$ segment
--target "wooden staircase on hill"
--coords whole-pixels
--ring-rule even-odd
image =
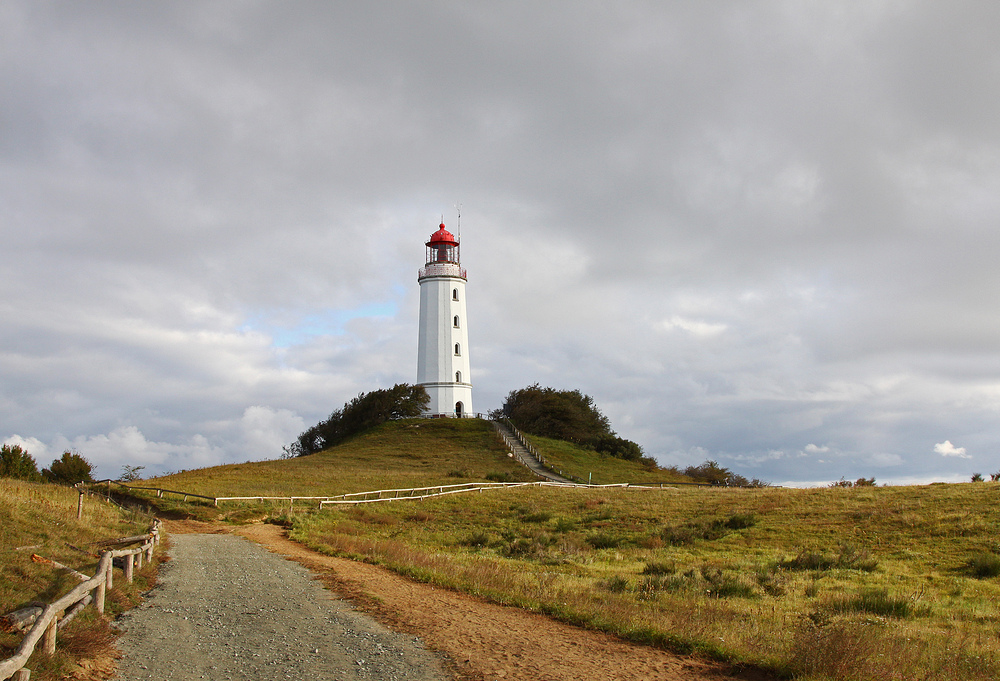
[[[549,469],[546,462],[524,438],[522,434],[507,420],[491,419],[492,423],[506,444],[513,457],[531,470],[539,477],[549,481],[572,484],[577,483]]]

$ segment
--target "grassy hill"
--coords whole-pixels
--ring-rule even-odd
[[[0,477],[0,615],[37,601],[51,602],[69,591],[80,582],[64,571],[32,559],[32,553],[59,562],[90,576],[97,569],[98,559],[89,553],[92,542],[142,533],[148,529],[151,517],[121,510],[95,497],[85,497],[82,520],[76,518],[78,495],[76,490],[62,485],[24,482]],[[113,637],[106,620],[99,620],[89,607],[60,634],[61,645],[56,656],[45,660],[35,655],[29,664],[33,679],[67,678],[78,657],[98,652],[101,646],[110,644]],[[118,579],[108,597],[107,612],[112,616],[134,603],[153,575],[147,563],[145,569],[136,571],[136,580],[131,586]],[[0,634],[0,659],[10,656],[23,638],[23,634]]]
[[[365,491],[383,488],[403,488],[485,480],[489,477],[528,481],[536,480],[535,476],[507,456],[506,450],[488,421],[476,419],[405,419],[386,423],[335,447],[316,454],[290,459],[227,465],[183,472],[148,480],[140,483],[213,496],[282,495],[320,496]]]
[[[548,462],[551,468],[562,474],[585,482],[589,480],[594,484],[661,482],[691,482],[690,478],[673,472],[648,468],[638,461],[629,461],[600,454],[591,449],[584,448],[567,441],[535,435],[524,436]]]

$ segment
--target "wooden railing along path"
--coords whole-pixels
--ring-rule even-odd
[[[29,681],[30,670],[23,668],[41,639],[44,653],[51,655],[55,652],[57,631],[70,621],[86,606],[93,602],[98,613],[104,615],[106,590],[113,588],[113,558],[125,557],[124,578],[128,583],[132,583],[134,569],[142,567],[143,560],[152,561],[154,547],[159,541],[159,521],[155,519],[148,534],[111,540],[101,543],[123,545],[143,542],[138,547],[104,550],[95,573],[91,578],[54,561],[33,556],[37,560],[50,563],[55,567],[69,570],[81,579],[81,583],[64,596],[44,606],[29,606],[0,617],[0,627],[7,631],[22,631],[31,627],[14,654],[0,663],[0,680]]]
[[[500,419],[490,419],[496,432],[509,450],[509,455],[513,457],[539,477],[559,482],[568,482],[585,483],[582,479],[569,473],[565,473],[551,464],[513,424],[507,416]],[[536,463],[535,465],[525,459],[526,455],[532,457]]]

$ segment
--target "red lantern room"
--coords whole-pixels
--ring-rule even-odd
[[[426,244],[427,249],[426,258],[426,262],[428,265],[436,263],[449,263],[460,264],[460,248],[459,241],[445,227],[444,223],[441,223],[438,230],[431,235],[430,239]]]

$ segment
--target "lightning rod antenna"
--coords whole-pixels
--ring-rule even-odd
[[[461,222],[460,224],[461,216],[461,204],[456,202],[457,220],[457,234],[460,241],[461,233]]]

